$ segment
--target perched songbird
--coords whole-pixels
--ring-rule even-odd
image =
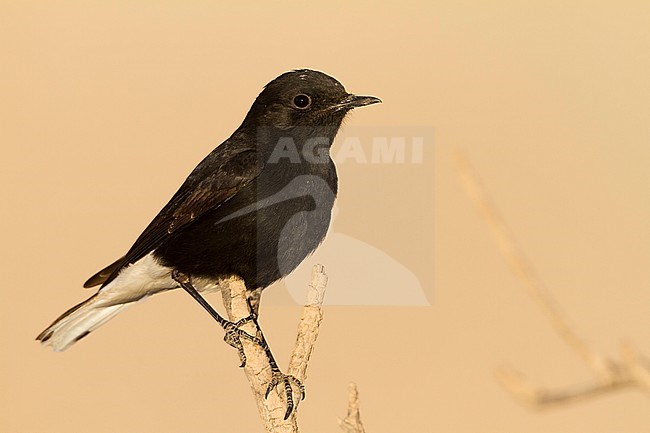
[[[321,72],[303,69],[284,73],[269,83],[256,99],[240,127],[224,142],[212,151],[192,172],[168,203],[152,221],[124,256],[90,278],[83,287],[101,286],[94,296],[68,310],[36,338],[57,351],[64,350],[140,299],[156,293],[182,287],[204,306],[235,339],[251,337],[213,310],[198,292],[218,290],[220,282],[234,275],[243,279],[249,292],[255,324],[260,291],[294,270],[324,239],[330,222],[333,203],[337,193],[337,173],[329,152],[333,140],[346,114],[353,108],[381,102],[377,97],[350,95],[337,80]],[[281,374],[262,336],[262,341],[274,369],[273,386],[293,378]]]

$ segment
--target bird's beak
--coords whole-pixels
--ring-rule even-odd
[[[361,96],[357,95],[349,94],[341,101],[338,107],[350,109],[369,105],[382,102],[379,98],[371,96]]]

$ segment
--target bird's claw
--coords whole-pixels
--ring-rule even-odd
[[[247,361],[241,340],[246,339],[261,346],[262,342],[260,339],[249,334],[239,327],[255,318],[252,316],[249,317],[242,319],[237,322],[228,322],[224,328],[225,332],[224,341],[231,346],[237,349],[239,357],[241,362],[240,367],[244,367]]]
[[[269,383],[265,395],[267,399],[271,391],[282,383],[285,391],[287,403],[287,410],[283,419],[288,419],[294,408],[293,393],[293,389],[292,385],[295,385],[300,391],[300,397],[298,402],[305,399],[305,389],[303,384],[294,376],[285,374],[278,370],[274,370],[272,373],[272,377]]]

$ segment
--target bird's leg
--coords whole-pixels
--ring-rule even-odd
[[[264,351],[269,361],[271,368],[271,380],[267,387],[265,394],[266,399],[272,390],[276,387],[282,384],[284,388],[287,402],[287,408],[284,419],[286,420],[290,415],[294,408],[293,393],[293,384],[300,390],[300,397],[299,401],[303,400],[305,396],[305,389],[302,383],[298,379],[293,376],[282,373],[277,363],[265,338],[257,319],[261,297],[261,290],[257,289],[247,292],[247,300],[251,314],[251,320],[255,325],[258,331],[257,335],[260,342],[260,346]]]
[[[226,332],[224,339],[227,343],[237,349],[242,362],[240,367],[244,367],[246,363],[246,358],[241,341],[242,337],[259,345],[264,351],[269,361],[271,369],[271,380],[264,395],[266,399],[274,388],[282,384],[285,391],[287,402],[287,409],[284,419],[289,417],[294,408],[292,384],[300,390],[300,400],[305,398],[305,389],[301,382],[293,376],[282,373],[273,355],[257,320],[261,290],[250,291],[247,300],[251,314],[237,322],[232,322],[225,319],[203,298],[190,282],[190,277],[174,269],[172,277],[185,290],[223,327]],[[238,328],[247,322],[253,322],[257,330],[257,337],[252,336]]]
[[[265,394],[265,398],[267,398],[272,390],[278,386],[283,385],[286,397],[287,405],[287,409],[284,417],[285,421],[290,415],[294,408],[293,393],[292,385],[294,385],[300,390],[300,401],[305,398],[305,389],[301,381],[294,376],[282,373],[273,355],[260,327],[256,315],[252,320],[258,330],[258,337],[260,341],[260,346],[265,352],[271,367],[271,380],[268,385]]]
[[[182,288],[189,294],[220,324],[225,331],[224,341],[228,344],[237,349],[241,362],[240,367],[244,367],[246,363],[246,358],[241,341],[243,337],[263,347],[264,343],[259,339],[250,335],[239,328],[252,320],[257,327],[256,317],[252,315],[236,322],[232,322],[225,319],[203,298],[190,282],[190,277],[176,270],[172,272],[172,278],[181,285]]]
[[[257,288],[259,289],[247,290],[246,293],[247,302],[249,307],[250,312],[253,317],[257,318],[259,313],[259,308],[261,300],[261,295],[262,289]]]

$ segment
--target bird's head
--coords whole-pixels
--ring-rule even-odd
[[[348,94],[342,84],[332,77],[318,71],[303,69],[285,73],[268,83],[255,101],[248,114],[245,121],[253,124],[258,127],[268,127],[286,130],[297,127],[332,127],[337,130],[346,114],[354,108],[381,102],[378,98],[370,96],[360,96]]]

